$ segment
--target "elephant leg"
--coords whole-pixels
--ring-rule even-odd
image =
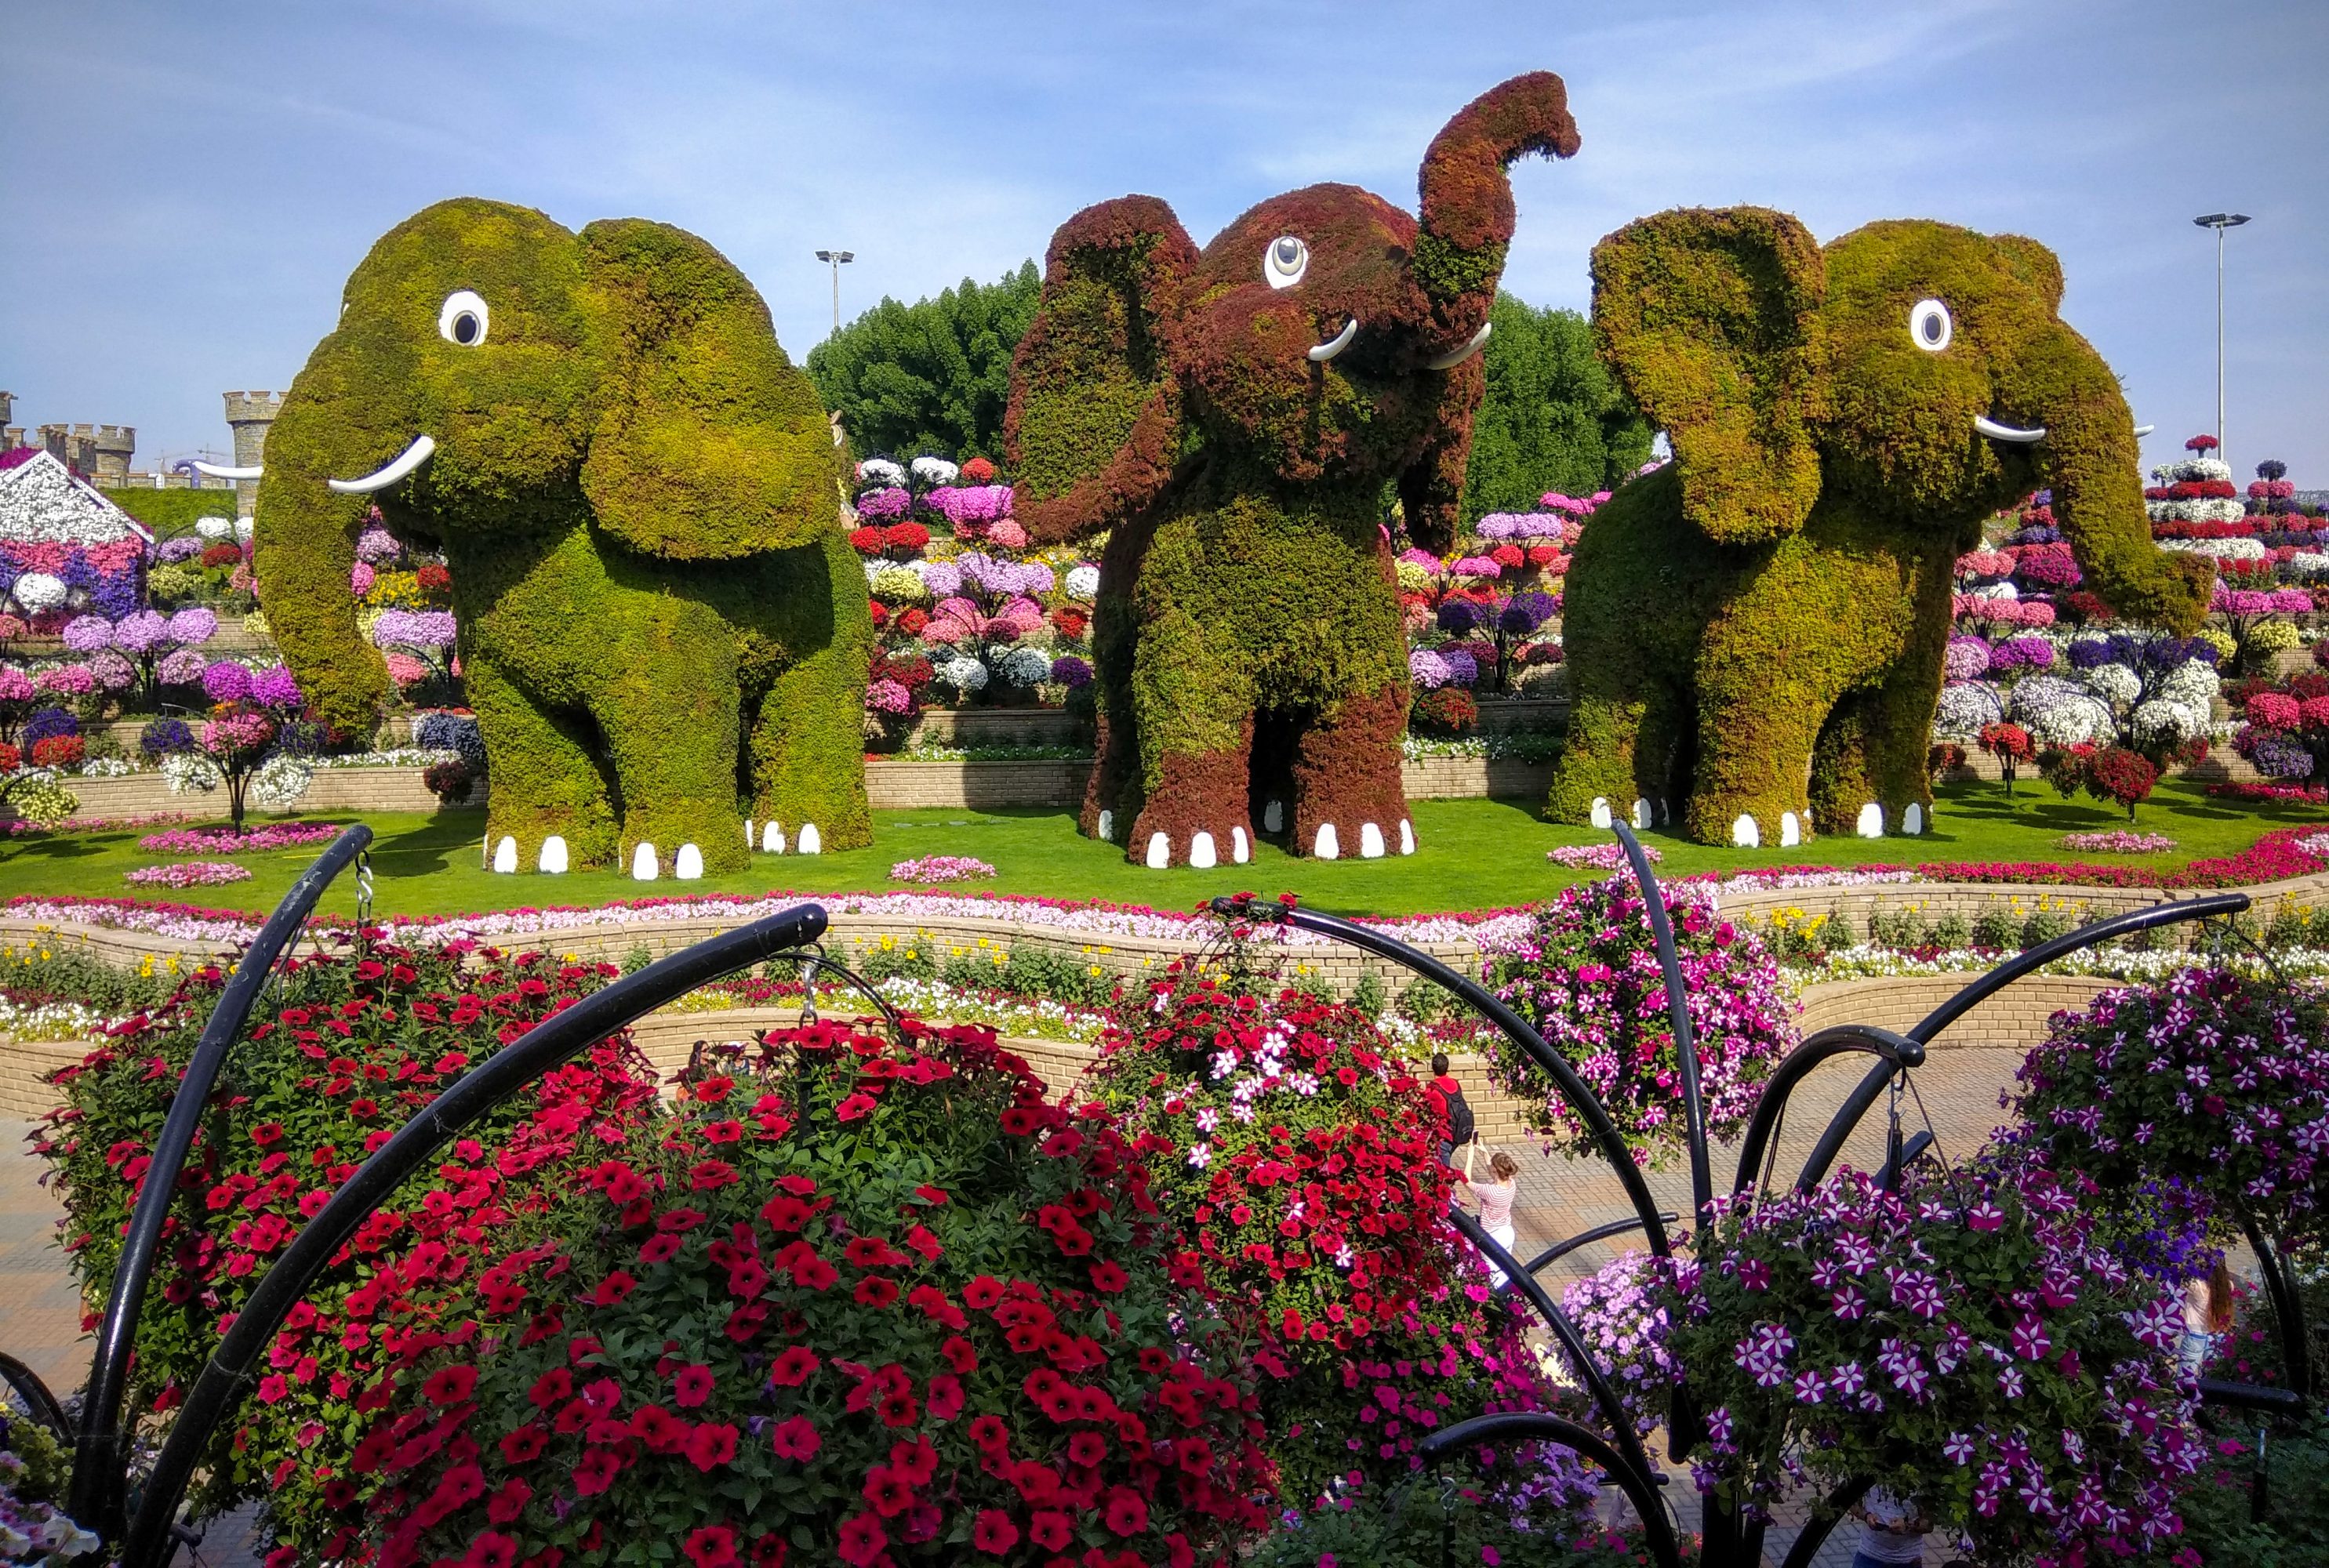
[[[1806,785],[1815,744],[1834,700],[1826,693],[1775,677],[1768,669],[1760,679],[1719,688],[1712,699],[1702,698],[1697,718],[1699,775],[1683,818],[1687,835],[1701,843],[1777,849],[1799,841],[1809,831]]]
[[[1131,648],[1128,643],[1117,647],[1096,647],[1095,700],[1095,756],[1079,819],[1079,831],[1086,836],[1110,842],[1123,842],[1144,804],[1139,735],[1133,701],[1130,676]]]
[[[1840,702],[1820,736],[1814,761],[1812,789],[1814,810],[1824,831],[1874,836],[1883,833],[1921,834],[1930,824],[1933,808],[1928,757],[1936,677],[1928,688],[1919,671],[1898,665],[1880,685],[1852,693]]]
[[[606,784],[574,722],[546,710],[506,678],[490,658],[472,653],[464,667],[466,689],[490,756],[502,762],[491,778],[486,835],[496,854],[504,840],[513,840],[513,867],[529,870],[540,866],[543,841],[553,837],[563,840],[571,865],[603,865],[614,859],[618,827]]]
[[[1369,695],[1346,697],[1320,714],[1301,734],[1293,764],[1294,792],[1291,852],[1325,859],[1412,854],[1417,841],[1403,792],[1400,739],[1408,718],[1409,693],[1394,687]]]
[[[1251,856],[1254,832],[1248,816],[1249,755],[1254,725],[1252,683],[1230,655],[1212,646],[1193,620],[1174,611],[1144,628],[1133,659],[1129,692],[1143,800],[1125,840],[1127,860],[1151,867],[1242,863]]]
[[[846,650],[827,646],[783,671],[759,702],[750,740],[755,820],[778,824],[789,849],[833,850],[863,848],[872,842],[860,722],[865,669],[861,656],[853,670]]]
[[[1621,665],[1618,680],[1603,682],[1598,690],[1579,689],[1573,700],[1563,746],[1548,793],[1545,813],[1549,821],[1579,825],[1605,825],[1611,813],[1624,819],[1636,798],[1654,800],[1687,782],[1672,780],[1674,759],[1686,739],[1687,717],[1664,685]]]
[[[621,672],[593,707],[612,756],[623,806],[621,846],[627,867],[640,843],[652,844],[660,865],[674,869],[683,846],[696,845],[707,873],[743,870],[749,860],[736,803],[740,698],[733,653],[726,660],[684,670],[650,661]]]

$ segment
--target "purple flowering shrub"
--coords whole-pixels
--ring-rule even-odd
[[[1684,1141],[1679,1074],[1665,993],[1645,905],[1629,876],[1570,887],[1540,909],[1527,932],[1485,944],[1485,978],[1493,989],[1573,1065],[1603,1103],[1638,1161],[1647,1164],[1679,1152]],[[1796,1043],[1796,1006],[1782,988],[1775,958],[1759,937],[1721,918],[1702,888],[1662,887],[1682,966],[1710,1134],[1725,1138],[1741,1130],[1770,1071]],[[1529,1122],[1554,1146],[1578,1152],[1591,1148],[1583,1126],[1531,1058],[1509,1047],[1492,1044],[1492,1077],[1525,1104]]]
[[[1654,1273],[1652,1298],[1674,1324],[1664,1349],[1684,1368],[1710,1434],[1693,1469],[1698,1486],[1744,1510],[1765,1510],[1796,1488],[1868,1479],[1914,1506],[1946,1533],[1970,1538],[1972,1559],[1986,1564],[2098,1563],[2167,1548],[2177,1530],[2174,1486],[2205,1458],[2174,1356],[2182,1316],[2172,1289],[2123,1263],[2098,1237],[2085,1206],[2095,1189],[2082,1174],[2061,1179],[2035,1159],[1991,1160],[1968,1171],[1918,1174],[1898,1197],[1847,1169],[1812,1190],[1720,1200],[1695,1259]]]
[[[1593,1274],[1572,1282],[1564,1290],[1561,1304],[1639,1432],[1646,1432],[1661,1421],[1678,1367],[1669,1350],[1670,1321],[1660,1287],[1662,1266],[1652,1253],[1636,1251],[1622,1253]]]
[[[2136,1190],[2147,1178],[2173,1178],[2199,1189],[2224,1211],[2245,1207],[2268,1230],[2289,1240],[2319,1239],[2329,1210],[2329,999],[2319,987],[2247,978],[2227,970],[2183,969],[2160,985],[2106,991],[2086,1011],[2056,1015],[2047,1041],[2032,1053],[2017,1074],[2023,1089],[2016,1103],[2031,1141],[2059,1166],[2078,1168],[2112,1192]]]

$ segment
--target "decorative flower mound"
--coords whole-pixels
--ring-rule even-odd
[[[125,882],[136,887],[161,887],[182,889],[201,886],[222,885],[250,879],[253,874],[250,869],[229,861],[196,860],[139,868],[124,874]]]
[[[1407,1068],[1365,1013],[1288,991],[1268,1001],[1179,969],[1122,1004],[1117,1022],[1103,1037],[1092,1082],[1155,1166],[1157,1201],[1180,1236],[1179,1277],[1204,1282],[1226,1312],[1253,1329],[1268,1346],[1261,1397],[1285,1501],[1306,1506],[1339,1476],[1406,1476],[1415,1443],[1444,1421],[1542,1404],[1532,1363],[1511,1319],[1492,1303],[1468,1247],[1444,1222],[1454,1176],[1436,1157],[1447,1124],[1444,1101]]]
[[[1684,1136],[1678,1060],[1648,911],[1629,875],[1570,888],[1540,909],[1528,930],[1483,941],[1488,983],[1573,1065],[1601,1102],[1638,1161],[1648,1163],[1680,1150]],[[1796,1043],[1796,1008],[1781,986],[1777,963],[1759,937],[1721,918],[1706,889],[1687,885],[1662,887],[1683,976],[1709,1131],[1720,1139],[1744,1128],[1764,1078]],[[1532,1060],[1508,1045],[1493,1046],[1492,1076],[1527,1104],[1531,1124],[1555,1147],[1583,1152],[1594,1147],[1584,1127]]]
[[[1813,1190],[1722,1199],[1693,1261],[1655,1274],[1647,1303],[1672,1325],[1662,1353],[1683,1368],[1709,1427],[1706,1454],[1693,1468],[1699,1487],[1744,1508],[1763,1510],[1795,1486],[1868,1479],[1913,1504],[1942,1530],[1971,1537],[1975,1562],[2104,1563],[2169,1543],[2178,1528],[2172,1488],[2203,1459],[2173,1357],[2181,1314],[2166,1286],[2130,1271],[2094,1238],[2080,1207],[2091,1186],[2067,1182],[2027,1160],[1939,1176],[1898,1197],[1848,1169]]]
[[[923,884],[932,884],[990,878],[997,874],[995,867],[976,858],[957,856],[931,855],[894,863],[890,869],[891,880]]]
[[[908,1024],[899,1043],[851,1026],[818,1024],[768,1036],[728,1075],[698,1078],[667,1120],[608,1153],[556,1225],[498,1235],[478,1259],[476,1323],[416,1318],[391,1329],[401,1357],[354,1456],[348,1516],[382,1537],[377,1563],[665,1562],[676,1543],[695,1564],[964,1563],[1224,1563],[1263,1519],[1247,1495],[1259,1472],[1250,1394],[1211,1360],[1201,1300],[1172,1284],[1145,1169],[1104,1113],[1047,1104],[1042,1083],[985,1031]]]
[[[2158,987],[2108,990],[2086,1012],[2057,1014],[2046,1043],[2032,1053],[2017,1075],[2024,1086],[2016,1109],[2057,1165],[2085,1170],[2107,1190],[2132,1189],[2148,1176],[2174,1177],[2207,1194],[2228,1215],[2244,1208],[2272,1232],[2295,1240],[2322,1235],[2329,1210],[2329,999],[2318,986],[2247,979],[2226,970],[2185,969]]]
[[[139,850],[154,853],[196,855],[236,855],[329,843],[343,831],[338,824],[321,822],[284,822],[238,832],[230,829],[181,828],[146,835],[138,840]]]
[[[2065,850],[2080,853],[2141,854],[2163,854],[2172,852],[2178,847],[2176,839],[2164,834],[2113,831],[2069,833],[2058,840],[2058,847]]]
[[[616,976],[613,966],[569,965],[461,943],[426,953],[382,944],[296,962],[236,1049],[187,1165],[140,1322],[128,1396],[132,1411],[167,1412],[184,1398],[232,1315],[306,1221],[402,1122],[470,1066]],[[579,1171],[654,1102],[653,1075],[611,1039],[492,1113],[363,1224],[344,1254],[297,1306],[260,1369],[258,1386],[205,1457],[196,1508],[207,1515],[262,1497],[293,1563],[340,1559],[349,1540],[326,1516],[348,1494],[351,1451],[397,1347],[370,1334],[390,1307],[416,1293],[449,1302],[449,1321],[474,1316],[476,1270],[470,1261],[486,1236],[574,1188]],[[105,1303],[125,1227],[171,1096],[227,976],[217,965],[195,972],[165,1008],[129,1018],[82,1064],[55,1075],[68,1105],[49,1117],[38,1151],[52,1162],[66,1210],[65,1249],[90,1313]]]
[[[1582,846],[1561,846],[1547,851],[1547,860],[1570,868],[1615,871],[1624,868],[1628,862],[1622,846],[1614,842]],[[1642,846],[1645,859],[1654,864],[1663,861],[1663,853],[1654,846]]]

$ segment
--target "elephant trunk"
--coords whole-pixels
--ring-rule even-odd
[[[2090,586],[2119,615],[2164,625],[2180,636],[2196,633],[2207,613],[2214,577],[2214,566],[2207,557],[2163,551],[2153,543],[2142,493],[2137,443],[2129,409],[2105,362],[2076,333],[2060,329],[2071,342],[2041,356],[2058,378],[2053,385],[2034,390],[2028,405],[2046,428],[2042,458],[2052,490],[2052,513]]]
[[[335,493],[326,481],[335,474],[360,474],[376,466],[381,440],[368,433],[375,419],[352,420],[335,404],[304,399],[296,381],[270,432],[255,510],[253,570],[271,633],[316,715],[337,732],[369,736],[390,688],[383,658],[361,636],[351,584],[355,540],[371,511],[371,497]],[[302,381],[316,373],[313,361]]]
[[[1567,108],[1564,84],[1557,75],[1541,71],[1515,77],[1491,89],[1461,110],[1431,142],[1419,174],[1420,224],[1412,266],[1432,309],[1434,335],[1445,347],[1461,346],[1484,329],[1516,221],[1507,165],[1527,152],[1566,159],[1579,150],[1579,136]]]

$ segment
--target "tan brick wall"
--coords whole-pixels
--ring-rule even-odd
[[[303,813],[368,812],[435,812],[441,803],[423,784],[420,768],[352,767],[317,769],[297,808]],[[117,778],[69,779],[65,782],[80,802],[80,815],[106,817],[176,812],[200,819],[225,819],[231,814],[227,793],[223,788],[206,793],[171,793],[160,773],[142,773]],[[483,806],[486,792],[478,790],[466,805]]]
[[[0,1117],[35,1122],[62,1103],[59,1091],[43,1081],[51,1072],[82,1061],[90,1047],[84,1042],[17,1041],[0,1038]]]

